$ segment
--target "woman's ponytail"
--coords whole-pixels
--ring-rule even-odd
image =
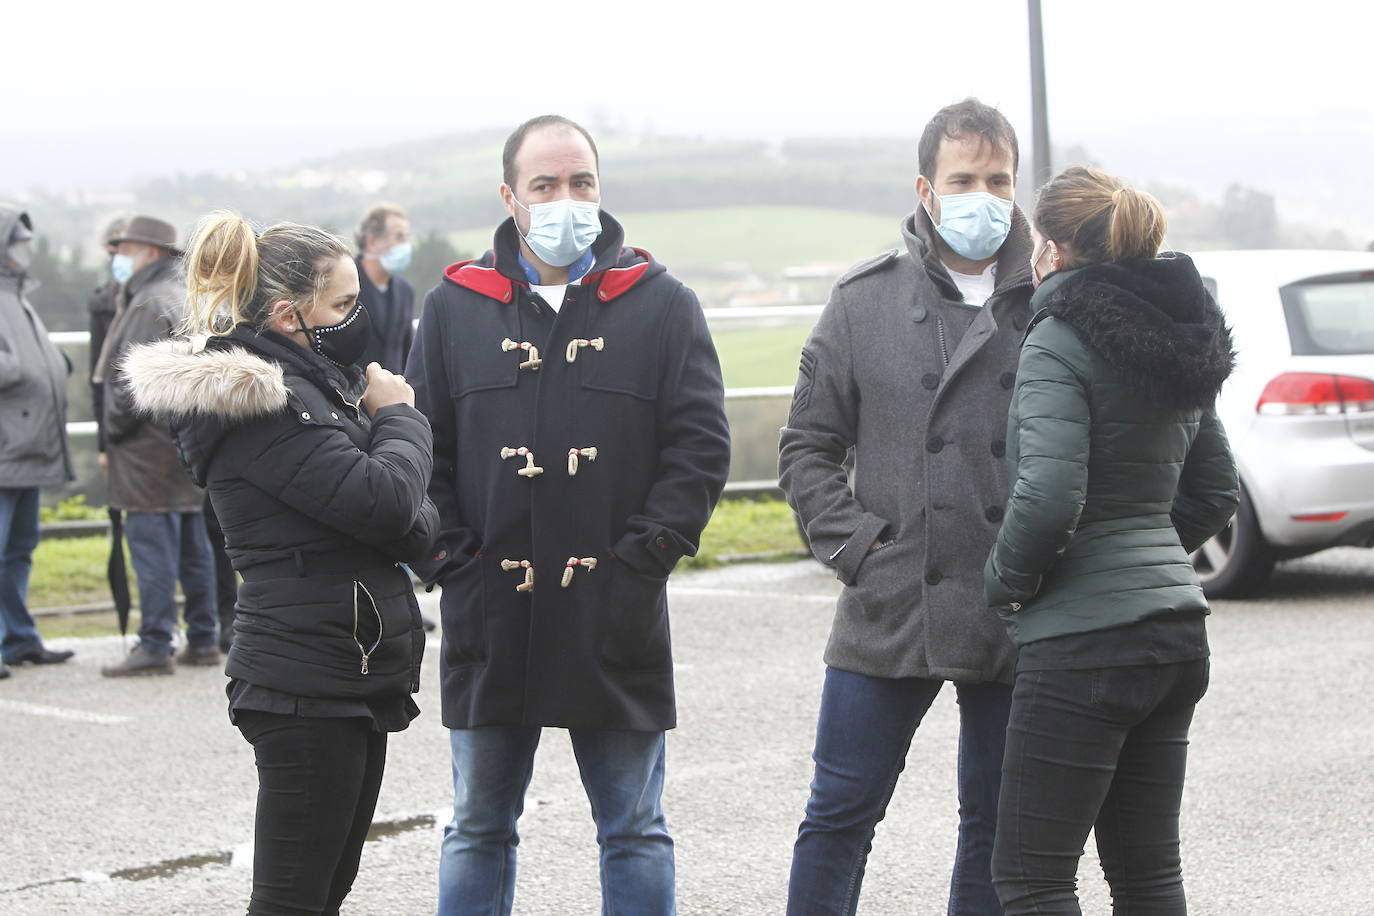
[[[1162,207],[1151,194],[1129,187],[1120,187],[1112,193],[1113,204],[1108,228],[1106,250],[1108,260],[1127,258],[1153,258],[1157,256],[1164,238],[1166,222]]]
[[[218,211],[203,218],[197,225],[186,260],[187,314],[182,331],[188,334],[228,334],[233,328],[251,317],[250,306],[257,290],[259,263],[257,236],[250,224],[237,213]]]
[[[1082,166],[1073,166],[1060,173],[1042,188],[1035,207],[1033,223],[1043,237],[1068,245],[1074,257],[1074,266],[1124,258],[1153,258],[1157,256],[1165,236],[1167,224],[1162,205],[1148,192],[1127,186],[1117,178],[1099,170]]]

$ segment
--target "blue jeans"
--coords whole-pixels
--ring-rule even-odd
[[[188,644],[196,648],[218,644],[214,560],[202,515],[198,513],[126,512],[125,532],[138,583],[141,622],[138,634],[141,648],[155,654],[170,654],[177,624],[176,609],[176,587],[179,579],[183,591]]]
[[[943,685],[943,680],[877,678],[827,667],[814,751],[815,771],[805,815],[794,847],[787,913],[791,916],[851,915],[856,912],[865,866],[877,823],[882,820],[904,764],[915,730]],[[960,714],[958,781],[960,824],[948,906],[949,914],[1002,914],[991,881],[990,861],[995,833],[1001,769],[1012,688],[1002,684],[955,684]]]
[[[39,488],[0,488],[0,643],[4,656],[14,656],[41,645],[41,640],[26,604],[33,552],[39,540]]]
[[[568,731],[598,833],[603,916],[672,916],[675,912],[675,873],[674,850],[661,805],[665,765],[665,733],[574,729]],[[440,864],[439,916],[506,916],[512,910],[516,873],[517,821],[521,813],[541,732],[540,728],[490,727],[450,731],[455,796],[453,821],[445,827]]]

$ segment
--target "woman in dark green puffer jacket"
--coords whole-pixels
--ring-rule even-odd
[[[1019,650],[993,861],[994,882],[1007,913],[1080,913],[1075,893],[1077,864],[1092,827],[1117,911],[1185,914],[1177,827],[1189,725],[1208,681],[1207,604],[1187,555],[1225,526],[1238,504],[1235,466],[1212,404],[1234,361],[1229,330],[1188,257],[1158,257],[1166,221],[1154,198],[1096,170],[1074,167],[1043,188],[1034,215],[1033,273],[1049,272],[1031,302],[1038,312],[1023,346],[1009,421],[1008,454],[1014,482],[1003,523],[986,568],[987,600],[1004,621]]]

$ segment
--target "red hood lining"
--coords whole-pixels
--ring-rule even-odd
[[[509,303],[512,299],[514,282],[496,269],[479,265],[474,258],[450,265],[443,273],[446,278],[458,285],[498,301]],[[653,262],[650,254],[643,249],[631,248],[644,261],[625,267],[615,267],[587,275],[583,280],[583,284],[594,283],[598,288],[598,300],[608,302],[628,292],[644,275]]]

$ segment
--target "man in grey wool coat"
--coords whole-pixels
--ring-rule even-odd
[[[804,349],[793,404],[780,439],[780,485],[805,526],[814,553],[844,583],[825,656],[826,670],[814,752],[815,774],[793,853],[787,914],[854,914],[875,826],[885,813],[916,728],[945,681],[954,681],[960,713],[958,780],[960,825],[948,906],[950,914],[1001,914],[989,871],[1015,651],[983,595],[982,568],[1001,521],[1010,483],[1004,460],[1007,416],[1021,340],[1029,319],[1031,243],[1025,218],[1012,202],[1019,147],[1005,116],[972,98],[942,109],[926,126],[918,146],[917,207],[900,225],[904,247],[859,264],[841,278]],[[849,449],[855,450],[852,485],[843,464]]]

